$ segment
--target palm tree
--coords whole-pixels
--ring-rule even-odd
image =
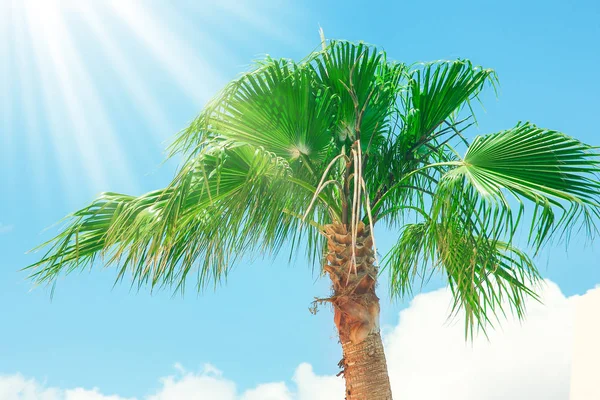
[[[99,255],[103,264],[117,266],[117,281],[128,275],[138,286],[183,290],[191,275],[198,291],[221,280],[235,262],[252,253],[275,255],[283,248],[306,254],[332,281],[332,294],[315,302],[331,304],[344,356],[340,364],[346,383],[346,399],[392,399],[385,357],[378,327],[379,301],[375,288],[381,271],[389,274],[391,296],[408,296],[414,284],[438,273],[446,278],[454,296],[453,314],[462,310],[466,317],[466,335],[473,335],[473,329],[485,328],[506,306],[522,318],[525,296],[536,296],[533,287],[540,276],[530,257],[514,245],[518,227],[524,224],[528,246],[534,256],[551,238],[568,238],[572,229],[583,229],[590,237],[596,233],[595,221],[600,211],[597,150],[559,132],[522,122],[510,129],[466,141],[464,131],[475,121],[470,104],[486,86],[496,87],[496,73],[463,60],[408,65],[388,60],[385,53],[372,46],[341,41],[323,42],[323,47],[300,62],[266,57],[254,69],[230,83],[173,142],[169,153],[185,157],[182,166],[169,186],[138,197],[106,192],[89,205],[68,217],[68,225],[46,245],[50,250],[32,267],[32,278],[39,283],[53,283],[58,276],[93,265]],[[398,231],[398,241],[379,263],[374,231],[378,223]]]

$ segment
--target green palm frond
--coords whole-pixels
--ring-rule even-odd
[[[219,109],[212,115],[211,122],[214,130],[224,137],[264,148],[290,161],[308,162],[318,165],[324,161],[332,141],[330,130],[334,122],[336,100],[327,88],[315,85],[315,77],[310,69],[290,63],[273,61],[261,69],[261,73],[250,74],[239,80],[234,86]]]
[[[424,222],[406,225],[397,243],[385,258],[385,266],[390,271],[392,295],[409,296],[415,281],[425,282],[435,271],[441,271],[448,280],[455,299],[454,312],[462,308],[466,313],[467,333],[473,334],[474,326],[484,328],[498,311],[502,313],[506,304],[521,318],[524,312],[524,297],[536,297],[532,286],[541,278],[531,259],[512,244],[519,225],[529,219],[524,217],[526,201],[532,202],[534,207],[528,237],[536,252],[547,239],[583,227],[591,237],[598,231],[595,224],[600,214],[600,191],[598,154],[595,149],[559,132],[541,129],[529,124],[519,124],[515,129],[476,138],[468,149],[464,159],[443,161],[414,170],[409,174],[427,174],[436,183],[435,190],[428,193],[429,211],[417,213]]]
[[[455,201],[465,203],[478,202],[481,209],[486,202],[487,212],[481,214],[494,229],[501,229],[511,239],[524,211],[524,200],[530,200],[534,205],[532,222],[529,232],[529,240],[536,252],[555,233],[568,236],[572,229],[584,228],[589,236],[593,236],[597,231],[595,224],[600,212],[599,154],[595,149],[559,132],[539,128],[530,124],[519,124],[515,128],[495,134],[476,137],[459,166],[445,175],[438,188],[444,197],[456,185],[470,187],[474,192],[462,188],[463,195]],[[510,208],[515,199],[518,205],[516,211]]]
[[[496,76],[492,70],[476,66],[467,60],[443,61],[416,65],[407,74],[408,81],[399,93],[398,119],[386,145],[382,147],[379,158],[385,161],[378,163],[371,175],[374,204],[377,213],[386,214],[388,223],[394,224],[401,223],[401,214],[391,212],[397,205],[425,207],[424,196],[434,191],[440,177],[447,168],[437,167],[425,172],[413,173],[423,167],[432,164],[446,163],[458,159],[452,146],[452,140],[459,139],[464,142],[463,131],[470,126],[468,117],[461,120],[455,120],[456,114],[478,96],[486,83],[495,84]]]
[[[315,71],[319,83],[333,93],[338,100],[336,128],[336,137],[342,143],[350,143],[360,136],[364,152],[376,148],[378,143],[383,139],[382,135],[389,130],[390,117],[395,110],[396,97],[407,68],[403,63],[388,62],[386,53],[363,43],[356,44],[343,41],[331,41],[330,44],[308,61]]]
[[[455,61],[442,61],[417,65],[410,73],[408,88],[403,97],[404,109],[403,115],[404,123],[404,131],[399,140],[403,150],[414,150],[431,140],[436,129],[446,121],[452,118],[457,111],[466,106],[470,107],[470,101],[476,98],[487,82],[495,87],[497,80],[494,70],[474,66],[469,60],[459,60]]]
[[[260,147],[290,161],[316,163],[323,162],[333,138],[329,132],[334,124],[336,99],[325,86],[315,84],[316,78],[311,68],[284,59],[278,60],[268,58],[259,64],[257,68],[230,83],[203,111],[199,117],[185,130],[181,132],[171,147],[171,153],[182,152],[195,152],[200,150],[205,138],[221,137]]]
[[[453,313],[463,310],[466,315],[465,333],[472,337],[474,327],[480,328],[485,332],[486,325],[493,324],[492,317],[498,317],[500,313],[505,315],[506,306],[520,318],[525,314],[525,297],[537,298],[531,287],[540,280],[540,276],[532,261],[526,254],[507,243],[476,234],[465,229],[464,221],[455,218],[437,222],[432,220],[405,226],[399,240],[384,259],[385,267],[389,270],[392,294],[400,297],[410,295],[415,284],[423,284],[437,271],[447,279],[454,298]]]
[[[287,161],[261,149],[229,142],[221,142],[207,147],[199,155],[184,166],[168,188],[138,197],[109,193],[104,194],[90,205],[70,216],[68,226],[56,237],[44,245],[49,248],[43,259],[28,268],[34,268],[33,278],[42,283],[54,281],[61,274],[90,266],[101,255],[104,265],[119,265],[119,279],[129,272],[133,280],[139,285],[183,287],[190,272],[196,269],[199,288],[220,280],[237,258],[260,248],[264,252],[276,252],[287,239],[307,239],[298,236],[297,229],[301,222],[293,215],[302,213],[312,195],[309,190],[299,190],[289,181],[290,169]],[[319,240],[315,228],[307,230],[312,240]]]

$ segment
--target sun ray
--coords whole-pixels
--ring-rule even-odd
[[[206,60],[210,60],[211,64],[227,63],[229,65],[238,65],[247,63],[246,59],[240,56],[237,52],[233,52],[229,46],[225,46],[216,38],[222,39],[221,35],[203,27],[202,18],[206,13],[207,7],[212,7],[213,5],[203,4],[204,13],[197,18],[190,18],[190,11],[195,11],[188,7],[176,8],[162,3],[153,7],[153,13],[160,16],[160,20],[167,21],[177,21],[177,24],[168,24],[168,31],[171,38],[175,38],[177,42],[182,42],[182,38],[186,38],[183,42],[184,46],[189,49],[193,47],[198,50],[191,50]],[[221,18],[225,17],[224,13],[220,13]],[[219,10],[215,4],[215,10]]]
[[[204,60],[196,55],[197,51],[191,48],[184,42],[179,39],[144,7],[141,2],[111,0],[109,3],[116,15],[122,19],[131,30],[146,46],[158,62],[170,73],[171,77],[179,86],[184,93],[200,107],[221,87],[225,80],[217,71]]]
[[[297,35],[292,35],[290,30],[283,26],[273,23],[271,18],[268,18],[264,10],[257,10],[258,2],[253,2],[250,7],[242,1],[223,0],[215,2],[215,6],[229,14],[232,15],[255,29],[268,35],[269,36],[277,38],[283,42],[300,50],[303,40],[299,39]],[[273,7],[273,3],[267,6]],[[266,6],[263,3],[263,8]]]
[[[175,127],[169,120],[162,107],[156,100],[153,94],[148,90],[148,86],[141,78],[109,33],[104,27],[105,26],[91,7],[89,3],[84,1],[76,3],[76,5],[80,11],[80,15],[94,34],[105,53],[109,58],[121,80],[121,82],[127,89],[134,101],[134,105],[145,118],[149,129],[155,136],[157,140],[162,141],[168,135],[175,131]]]
[[[132,179],[132,170],[124,153],[119,133],[115,128],[117,106],[103,95],[113,89],[98,85],[115,79],[114,88],[122,88],[119,95],[131,100],[131,105],[148,125],[148,131],[158,143],[178,128],[164,111],[167,106],[140,72],[138,65],[126,51],[127,45],[136,44],[165,72],[163,76],[178,94],[196,111],[223,86],[226,73],[214,66],[222,62],[241,64],[212,31],[202,29],[186,14],[197,5],[176,9],[158,4],[152,6],[140,0],[95,2],[88,0],[0,0],[0,59],[1,74],[0,83],[0,110],[2,117],[0,124],[0,168],[9,169],[25,162],[31,170],[31,185],[42,191],[45,182],[55,180],[71,198],[75,198],[82,185],[95,192],[111,187],[134,192],[138,191]],[[217,15],[286,42],[285,28],[278,25],[265,16],[269,3],[236,7],[229,3],[207,5]],[[88,56],[100,51],[112,75],[103,75],[90,66]],[[128,30],[125,43],[109,28],[122,26]],[[5,182],[13,176],[9,173],[2,176]],[[173,28],[167,21],[178,21]],[[25,154],[16,158],[22,147]],[[79,40],[83,37],[92,39],[88,42]]]
[[[25,28],[25,21],[24,16],[20,13],[14,13],[13,18],[14,24],[12,24],[16,55],[15,60],[17,66],[19,90],[26,129],[24,137],[27,144],[27,151],[28,163],[36,190],[41,193],[47,193],[46,154],[44,151],[44,140],[39,122],[39,114],[35,103],[36,94],[33,67],[28,54],[29,47],[24,44],[29,42]],[[38,196],[36,201],[43,201],[42,196]],[[13,0],[13,9],[14,5],[15,1]]]
[[[98,191],[108,187],[105,166],[109,164],[119,170],[120,178],[131,190],[134,186],[129,167],[120,146],[114,137],[114,133],[98,95],[85,69],[73,44],[57,3],[50,0],[45,5],[42,13],[36,8],[40,3],[25,2],[25,12],[27,16],[29,29],[35,30],[34,42],[42,36],[45,40],[45,54],[51,65],[60,86],[60,93],[75,134],[71,136],[75,142],[82,166],[91,180],[89,183],[92,189]],[[100,153],[111,159],[105,161],[101,158]],[[95,132],[101,132],[95,136]]]
[[[61,187],[69,194],[77,187],[76,180],[76,170],[75,161],[67,145],[69,142],[68,130],[64,118],[61,118],[61,104],[56,101],[57,88],[51,83],[55,81],[50,69],[44,66],[51,65],[47,61],[47,56],[44,51],[44,47],[39,41],[34,38],[35,30],[30,28],[29,33],[31,40],[31,45],[33,56],[33,60],[32,64],[35,68],[40,82],[41,101],[44,111],[45,124],[46,132],[50,135],[49,140],[55,160],[59,167],[58,172],[56,176],[60,182]],[[29,27],[33,21],[24,8],[20,8],[22,18],[27,21],[26,25]],[[14,10],[18,8],[14,5],[19,0],[12,0]]]

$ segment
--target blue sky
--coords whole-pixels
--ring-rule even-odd
[[[362,40],[386,48],[390,58],[408,62],[463,58],[496,70],[501,81],[498,99],[491,90],[483,96],[485,110],[478,111],[479,126],[469,131],[469,137],[514,126],[517,122],[529,120],[541,126],[562,131],[594,145],[600,145],[596,117],[600,103],[600,78],[595,71],[600,61],[600,5],[594,1],[528,1],[330,2],[274,0],[209,2],[205,1],[146,2],[0,0],[0,319],[0,375],[21,374],[55,388],[98,387],[104,392],[139,398],[152,393],[161,385],[159,378],[173,374],[175,362],[195,372],[206,362],[216,366],[243,391],[262,382],[289,381],[300,362],[310,363],[316,374],[333,375],[340,357],[330,310],[323,308],[315,317],[307,311],[312,298],[328,292],[328,286],[300,259],[290,266],[285,255],[274,260],[242,260],[225,285],[199,296],[189,291],[184,298],[165,292],[151,294],[130,289],[126,283],[113,287],[114,271],[98,268],[60,280],[52,302],[46,288],[34,288],[20,269],[38,258],[25,252],[51,236],[57,227],[44,230],[104,190],[138,194],[167,185],[177,167],[177,159],[163,163],[165,145],[174,133],[185,126],[219,88],[264,54],[299,59],[319,45],[318,26],[322,26],[328,38]],[[567,251],[561,244],[549,249],[537,259],[544,276],[557,284],[565,296],[581,295],[600,282],[597,249],[576,237]],[[383,328],[393,330],[409,300],[390,302],[381,283]],[[382,253],[391,246],[394,234],[382,231],[378,240]],[[427,290],[441,287],[435,282]]]

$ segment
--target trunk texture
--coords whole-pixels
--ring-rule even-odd
[[[342,224],[329,225],[324,228],[328,238],[328,247],[327,262],[323,269],[329,274],[332,283],[333,295],[330,300],[334,307],[334,321],[337,327],[344,357],[340,363],[345,380],[347,400],[391,400],[392,396],[383,346],[379,330],[379,300],[375,293],[377,270],[374,263],[373,243],[368,226],[360,223],[353,252],[352,235],[346,225]]]
[[[379,400],[391,400],[392,397],[385,356],[380,333],[377,331],[372,333],[362,342],[354,344],[350,341],[342,344],[344,357],[344,376],[346,384],[346,399]]]

